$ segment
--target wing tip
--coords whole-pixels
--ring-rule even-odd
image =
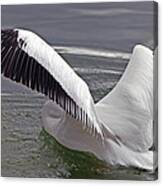
[[[151,49],[146,46],[141,44],[139,44],[135,45],[135,47],[133,49],[133,55],[141,54],[145,54],[150,55],[152,56],[153,52]]]

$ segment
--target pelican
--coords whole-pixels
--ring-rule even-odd
[[[117,165],[129,167],[130,166],[148,170],[153,170],[154,164],[154,150],[150,149],[153,144],[153,51],[146,47],[139,44],[134,47],[132,55],[125,71],[117,84],[110,93],[95,104],[90,92],[89,88],[86,82],[82,80],[58,53],[45,41],[41,37],[29,30],[21,29],[3,29],[1,32],[1,73],[6,77],[11,79],[47,96],[49,99],[45,104],[42,110],[42,120],[43,126],[47,132],[51,135],[60,143],[68,148],[92,153],[99,159],[104,161],[109,165],[113,166]]]

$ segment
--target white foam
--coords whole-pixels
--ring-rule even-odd
[[[95,74],[111,74],[120,75],[123,73],[119,71],[105,69],[93,68],[84,68],[74,67],[74,70],[80,73]]]
[[[126,8],[119,8],[107,9],[109,8],[103,9],[105,8],[101,9],[90,9],[92,8],[86,9],[75,9],[77,8],[73,9],[72,8],[73,12],[75,12],[81,15],[81,14],[87,16],[115,16],[119,15],[118,16],[126,14],[132,15],[133,14],[151,15],[153,13],[150,11],[144,11],[132,9]]]
[[[130,53],[124,52],[115,51],[99,49],[89,48],[83,47],[67,46],[53,46],[53,48],[57,50],[59,53],[63,54],[67,54],[82,55],[91,56],[100,57],[109,58],[120,59],[124,59],[129,60],[131,55]]]

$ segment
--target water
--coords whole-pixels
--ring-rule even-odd
[[[152,26],[152,12],[151,3],[123,3],[81,4],[48,5],[18,6],[2,6],[2,27],[22,27],[31,29],[37,32],[47,40],[66,60],[78,74],[88,83],[93,97],[96,102],[109,92],[117,83],[127,66],[131,51],[134,45],[141,42],[153,48]],[[75,178],[106,179],[122,179],[153,180],[156,174],[132,168],[116,167],[109,167],[106,163],[96,159],[92,154],[75,151],[70,150],[57,143],[57,141],[43,130],[41,126],[41,109],[47,98],[22,86],[2,77],[2,111],[1,115],[2,125],[2,176],[27,177]]]

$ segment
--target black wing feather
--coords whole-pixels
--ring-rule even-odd
[[[87,118],[86,114],[74,101],[65,91],[60,84],[38,61],[28,54],[23,50],[22,51],[22,47],[28,45],[28,43],[27,43],[21,39],[17,40],[18,36],[18,30],[10,29],[6,29],[1,31],[1,73],[5,76],[17,82],[20,82],[30,88],[39,92],[41,92],[46,95],[51,99],[61,106],[67,113],[76,119],[86,122],[89,121],[82,116],[84,116]]]

